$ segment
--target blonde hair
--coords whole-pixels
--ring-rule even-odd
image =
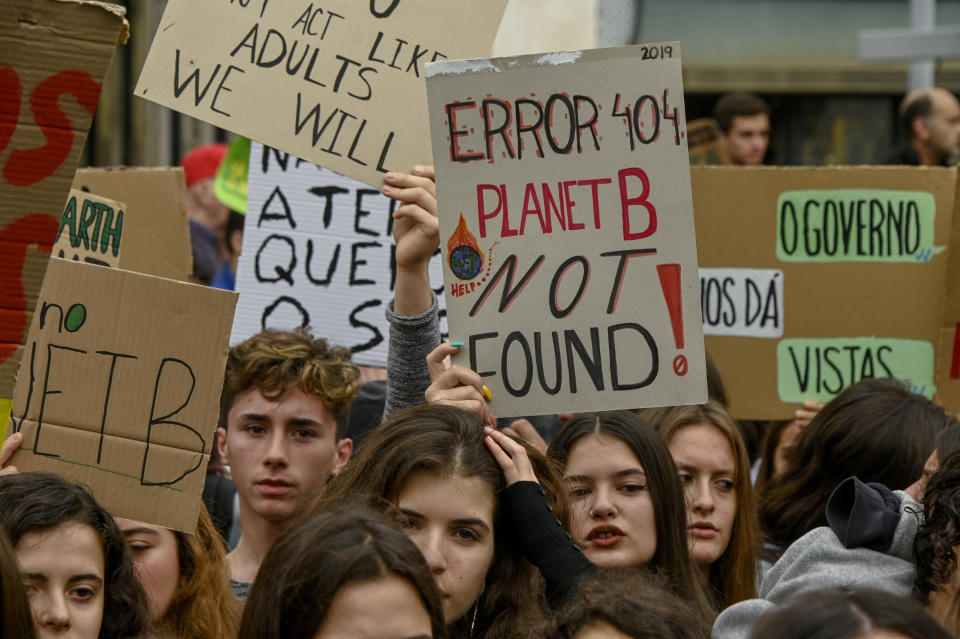
[[[701,405],[671,407],[645,410],[642,414],[659,431],[664,443],[668,445],[674,434],[682,427],[705,423],[714,426],[724,435],[730,444],[733,453],[735,474],[734,480],[737,502],[735,523],[727,549],[710,567],[709,582],[713,590],[714,603],[721,610],[740,601],[755,597],[756,569],[760,536],[754,494],[750,476],[750,461],[743,438],[735,421],[727,409],[713,400]]]
[[[347,410],[359,385],[360,374],[358,367],[351,362],[350,353],[346,348],[330,346],[325,340],[314,337],[303,328],[292,331],[264,330],[231,349],[227,361],[222,401],[221,426],[225,427],[226,416],[237,393],[256,387],[268,398],[275,398],[294,386],[308,395],[317,396],[338,420],[338,437],[342,437]]]
[[[237,636],[242,605],[231,591],[224,544],[205,506],[201,504],[197,527],[194,535],[175,531],[180,567],[180,581],[170,605],[160,622],[172,631],[178,639],[220,639]]]

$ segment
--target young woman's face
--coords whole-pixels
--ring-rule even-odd
[[[691,557],[697,565],[708,566],[720,558],[728,547],[736,520],[737,505],[735,461],[732,447],[726,436],[709,422],[681,427],[675,431],[670,440],[668,447],[676,465],[685,494],[688,520],[687,536]]]
[[[354,582],[343,587],[336,594],[320,627],[313,639],[342,639],[348,637],[352,639],[429,639],[433,637],[430,617],[416,589],[405,579],[395,576],[391,576],[373,581]]]
[[[483,590],[485,577],[494,558],[494,528],[495,499],[491,487],[479,477],[449,477],[426,471],[420,471],[409,475],[397,494],[396,504],[400,514],[399,524],[421,551],[433,573],[441,593],[445,620],[448,625],[465,616]]]
[[[105,580],[105,559],[100,536],[90,526],[76,522],[64,522],[52,528],[24,534],[15,548],[15,554],[28,596],[38,639],[98,639],[103,614]]]
[[[132,557],[137,577],[147,594],[150,606],[150,619],[155,622],[163,618],[173,600],[180,581],[180,572],[179,557],[175,533],[169,529],[122,518],[116,518],[116,523],[123,533]]]
[[[590,434],[576,441],[570,450],[565,473],[573,505],[573,529],[577,538],[589,542],[584,554],[595,564],[604,567],[643,565],[650,561],[656,552],[657,542],[654,507],[645,472],[638,458],[621,439],[605,434]]]

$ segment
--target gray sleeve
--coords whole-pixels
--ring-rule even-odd
[[[413,316],[402,316],[394,314],[392,300],[387,307],[386,317],[390,325],[388,351],[387,374],[387,392],[383,420],[388,419],[393,413],[411,406],[423,404],[425,391],[431,382],[425,359],[428,354],[440,344],[440,326],[437,301],[435,296],[431,308],[423,313]]]

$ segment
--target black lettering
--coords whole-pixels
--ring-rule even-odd
[[[501,372],[506,390],[512,395],[516,397],[522,397],[527,395],[531,386],[533,378],[533,373],[532,369],[533,365],[529,345],[520,331],[513,331],[507,337],[503,346],[501,358]],[[521,346],[523,351],[525,368],[525,374],[523,384],[519,387],[515,387],[511,384],[508,373],[509,369],[509,351],[510,347],[514,342],[518,342]]]
[[[272,304],[265,308],[261,318],[261,330],[266,330],[270,327],[268,323],[269,318],[281,304],[293,306],[301,315],[301,319],[300,328],[307,328],[310,323],[310,318],[309,314],[299,301],[292,297],[288,296],[279,296]]]
[[[271,234],[263,242],[257,252],[255,259],[255,276],[258,282],[268,282],[275,283],[281,281],[285,281],[292,286],[294,283],[292,273],[297,264],[296,249],[294,242],[291,238],[276,234]],[[286,271],[278,264],[273,267],[276,277],[268,277],[263,274],[261,267],[261,261],[262,255],[267,245],[274,241],[281,242],[288,244],[290,256]]]
[[[368,323],[357,318],[365,309],[378,307],[383,303],[378,299],[374,299],[367,301],[353,309],[349,317],[350,325],[355,328],[363,328],[369,330],[373,335],[370,340],[362,344],[355,345],[350,348],[351,352],[354,353],[371,349],[382,343],[384,339],[382,333],[376,325]]]
[[[649,385],[655,380],[659,370],[659,359],[658,350],[654,338],[642,325],[635,323],[622,323],[609,326],[607,330],[608,334],[608,345],[610,362],[611,382],[613,391],[630,390],[643,388]],[[619,370],[616,353],[616,333],[625,329],[633,330],[640,333],[649,348],[651,355],[651,367],[647,376],[638,382],[624,384],[620,383]]]
[[[162,360],[157,375],[146,439],[140,480],[142,485],[149,486],[169,486],[177,483],[200,467],[203,460],[203,454],[206,450],[205,441],[200,432],[185,423],[171,419],[188,405],[195,387],[196,378],[189,364],[179,359],[168,357]],[[174,479],[147,480],[147,467],[152,436],[154,427],[162,425],[173,426],[184,429],[192,433],[200,441],[200,449],[197,453],[197,463],[184,471]],[[175,409],[169,413],[160,417],[155,417],[157,410],[159,391],[165,368],[169,364],[175,364],[181,366],[191,378],[190,387],[183,402]]]
[[[357,254],[359,249],[367,248],[382,247],[381,242],[360,242],[352,244],[351,251],[351,259],[349,281],[351,286],[371,285],[375,284],[374,280],[366,279],[360,279],[356,278],[356,271],[358,267],[367,264],[367,260],[358,259]]]
[[[341,244],[337,243],[327,269],[326,277],[323,279],[317,279],[313,277],[311,267],[314,248],[313,238],[307,240],[307,251],[305,268],[308,281],[315,285],[324,286],[328,286],[331,282],[339,259]]]
[[[477,354],[477,343],[482,340],[491,339],[495,338],[499,336],[499,332],[488,332],[468,336],[468,346],[470,362],[470,368],[482,377],[487,377],[496,375],[496,371],[480,371],[478,367]]]
[[[592,356],[586,352],[586,348],[575,331],[571,329],[564,330],[564,334],[571,393],[577,393],[577,384],[573,351],[575,350],[582,364],[593,382],[595,388],[599,391],[604,390],[604,385],[599,338],[599,329],[591,326],[590,331]]]

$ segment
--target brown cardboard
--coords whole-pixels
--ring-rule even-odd
[[[117,5],[76,0],[0,0],[0,129],[0,274],[0,398],[10,398],[31,311],[38,293],[72,179],[99,96],[102,81],[123,25],[124,9]]]
[[[954,197],[955,203],[948,258],[946,292],[941,333],[938,345],[938,356],[937,369],[938,391],[937,400],[951,413],[960,413],[960,180],[958,180]]]
[[[53,257],[39,297],[13,399],[13,410],[8,434],[22,430],[25,442],[10,462],[22,471],[51,471],[87,485],[97,499],[111,514],[189,532],[195,528],[206,466],[218,417],[220,395],[236,294],[215,289]]]
[[[56,241],[52,252],[55,257],[115,268],[122,267],[122,244],[126,206],[122,203],[81,191],[71,189],[62,217]]]
[[[123,269],[187,282],[192,272],[189,226],[186,211],[185,195],[186,191],[182,167],[116,167],[112,168],[85,168],[77,170],[73,188],[91,192],[126,203],[124,241],[130,250],[126,251],[121,265]]]
[[[489,55],[507,0],[421,0],[417,2],[337,0],[321,3],[254,0],[207,2],[169,0],[137,85],[135,95],[256,140],[374,186],[382,185],[382,173],[391,170],[409,171],[414,164],[431,164],[422,65],[429,61]]]
[[[721,146],[720,142],[721,130],[717,122],[711,118],[699,118],[688,123],[687,138],[691,165],[717,165],[722,164]]]
[[[485,60],[452,61],[428,66],[427,87],[437,180],[447,315],[451,339],[465,344],[454,360],[479,372],[493,394],[491,408],[497,417],[700,403],[706,400],[705,367],[697,290],[697,267],[679,47],[677,42]],[[548,206],[548,197],[558,203],[559,215]]]
[[[734,414],[741,418],[790,418],[798,404],[781,400],[778,373],[778,345],[794,339],[876,339],[909,340],[938,349],[943,323],[948,259],[956,260],[957,231],[953,221],[956,204],[956,169],[908,167],[806,167],[784,168],[762,167],[693,167],[691,173],[701,269],[724,268],[776,269],[782,271],[783,300],[782,334],[778,337],[724,336],[711,335],[710,318],[703,319],[707,351],[714,357],[722,375]],[[875,192],[905,191],[934,198],[933,250],[894,261],[867,256],[853,260],[813,262],[786,261],[778,256],[778,200],[784,192],[805,191],[853,190]],[[841,359],[833,358],[845,377],[859,377],[873,367],[874,376],[886,376],[875,360],[869,367],[864,362],[866,351],[847,350]],[[944,380],[942,354],[936,370],[927,371],[940,391],[935,397],[949,406],[956,405],[955,392]],[[834,386],[834,373],[824,363],[821,374]],[[848,375],[847,362],[852,352],[857,375]],[[914,389],[929,396],[934,393],[925,384]]]

